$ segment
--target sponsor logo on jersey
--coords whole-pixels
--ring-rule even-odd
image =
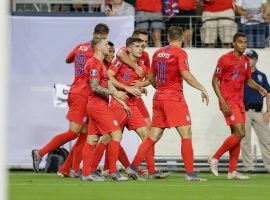
[[[220,67],[217,66],[215,72],[216,74],[220,74],[221,70],[220,71]]]
[[[93,76],[97,76],[98,75],[98,71],[96,69],[92,69],[90,72],[91,75]]]
[[[257,78],[259,82],[262,82],[262,78],[263,79],[262,75],[259,74],[258,73]]]
[[[80,46],[79,49],[81,51],[88,51],[88,47],[86,46]]]
[[[118,124],[117,120],[113,120],[114,125],[117,126],[118,126]]]
[[[164,58],[168,59],[170,56],[171,55],[163,52],[160,53],[158,53],[157,57]]]
[[[233,122],[235,120],[235,116],[234,115],[230,115],[232,116],[230,117]]]

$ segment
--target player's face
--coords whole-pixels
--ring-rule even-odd
[[[109,34],[98,34],[94,33],[93,36],[94,39],[107,39],[108,35]]]
[[[109,51],[109,55],[108,55],[104,58],[107,63],[111,63],[114,58],[115,51],[114,47],[110,47]]]
[[[142,46],[143,50],[147,47],[148,43],[148,36],[149,35],[139,34],[138,38],[142,40]]]
[[[108,55],[109,55],[109,51],[110,47],[107,41],[107,39],[106,41],[105,39],[101,41],[99,46],[100,50],[105,57]]]
[[[233,43],[234,47],[235,50],[241,54],[243,54],[245,51],[247,47],[247,38],[245,37],[238,37],[236,41]]]
[[[142,56],[143,49],[142,45],[143,47],[142,43],[136,42],[132,44],[129,49],[130,49],[130,52],[134,57],[139,58]]]
[[[256,58],[249,58],[250,66],[251,68],[252,66],[252,68],[256,66],[257,60]]]

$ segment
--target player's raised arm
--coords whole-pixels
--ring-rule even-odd
[[[207,92],[206,90],[201,84],[193,75],[189,70],[186,70],[181,72],[181,75],[186,82],[191,86],[201,91],[202,101],[202,102],[206,101],[206,105],[208,105],[209,101],[209,97]]]

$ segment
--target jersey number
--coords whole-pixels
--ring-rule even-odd
[[[167,80],[165,78],[166,68],[166,62],[160,61],[158,63],[157,61],[158,69],[158,81],[162,83],[163,83]]]
[[[76,75],[80,75],[83,74],[85,61],[85,55],[83,54],[80,54],[76,55],[76,62],[75,73]]]

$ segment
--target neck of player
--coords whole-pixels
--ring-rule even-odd
[[[103,61],[105,57],[104,54],[99,51],[95,51],[94,53],[94,57],[95,57],[102,62]]]
[[[175,41],[170,41],[169,44],[175,46],[179,47],[180,49],[182,46],[182,41],[178,40],[173,40]]]
[[[243,54],[244,53],[237,51],[239,50],[234,49],[233,53],[234,53],[237,58],[241,58]]]

